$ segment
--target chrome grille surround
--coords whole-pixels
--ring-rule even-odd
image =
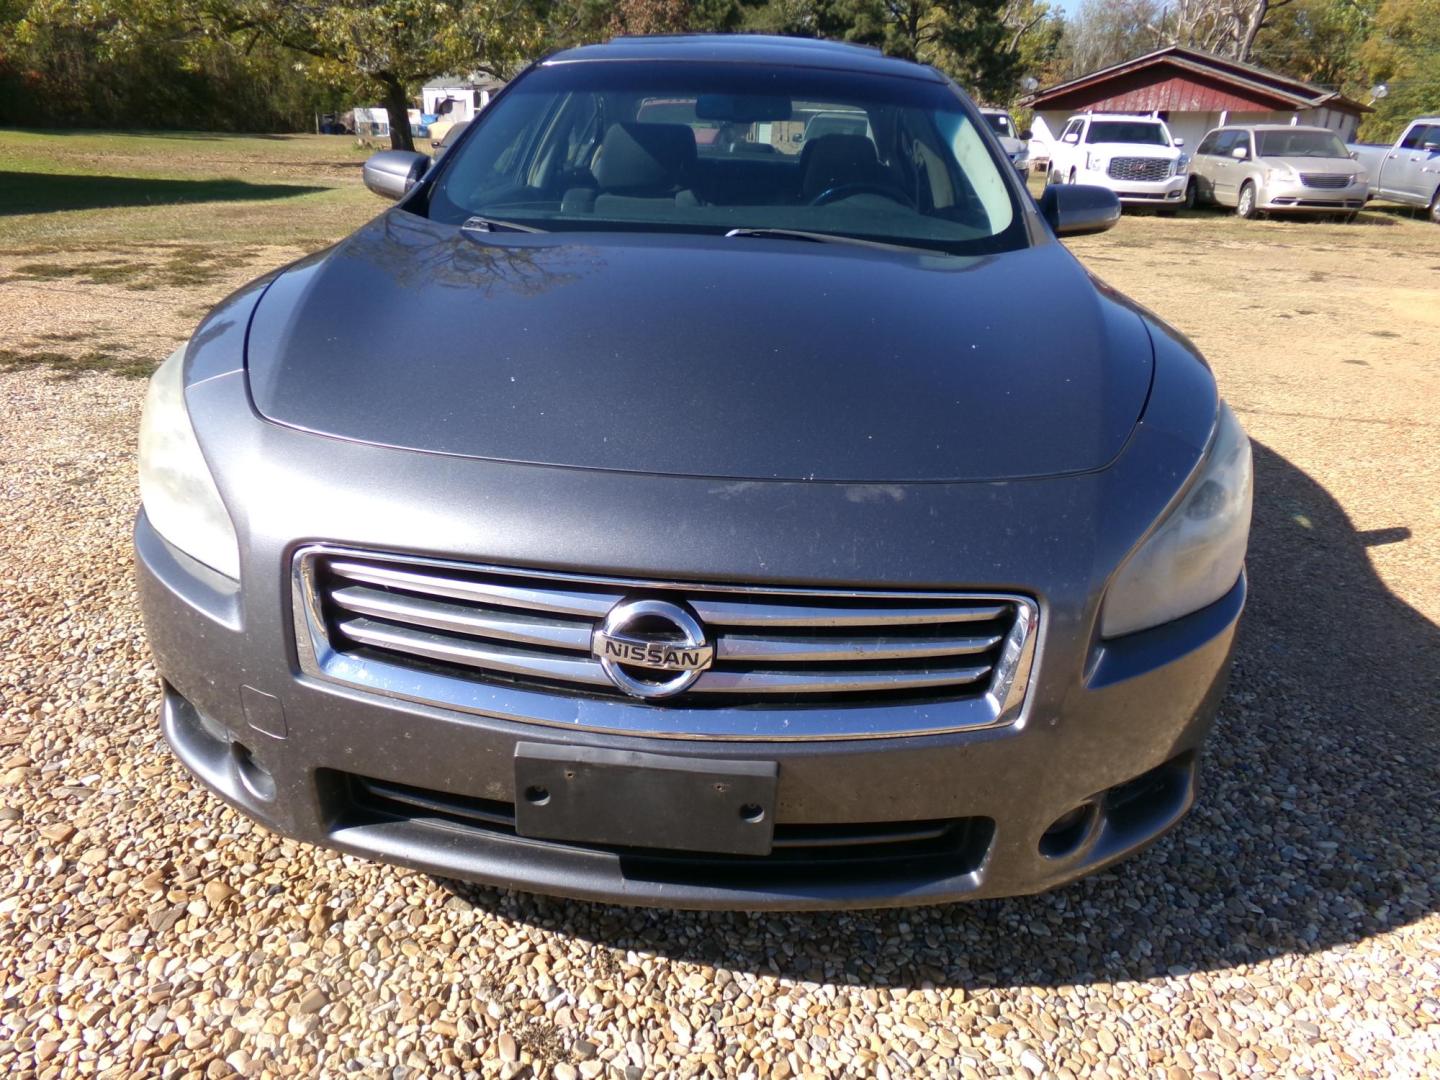
[[[560,728],[661,738],[777,741],[886,738],[978,729],[1013,724],[1023,711],[1039,634],[1039,610],[1034,600],[1018,594],[723,586],[524,570],[318,544],[297,550],[291,565],[297,652],[302,673],[316,680],[429,706]],[[620,694],[590,651],[591,633],[612,605],[638,593],[686,604],[712,633],[717,661],[690,689],[672,699],[641,700]]]
[[[1171,161],[1161,158],[1139,157],[1114,157],[1109,163],[1107,170],[1108,176],[1114,179],[1141,182],[1149,182],[1162,181],[1170,177]]]
[[[1301,173],[1300,178],[1302,185],[1311,188],[1337,190],[1349,187],[1353,182],[1353,178],[1345,174],[1329,174]]]

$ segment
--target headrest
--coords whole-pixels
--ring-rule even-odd
[[[833,134],[819,137],[806,143],[801,155],[802,195],[808,199],[839,183],[860,183],[873,180],[879,171],[879,162],[874,143],[865,135]]]
[[[695,139],[691,127],[682,124],[638,123],[616,123],[609,128],[603,140],[599,159],[594,168],[595,178],[601,189],[610,192],[641,189],[676,189],[687,185],[697,156]]]

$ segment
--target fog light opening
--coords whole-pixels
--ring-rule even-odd
[[[549,803],[551,797],[548,789],[542,786],[537,785],[533,785],[526,788],[524,792],[524,797],[528,803],[538,806],[543,806]]]
[[[272,801],[277,793],[274,779],[270,772],[257,762],[247,747],[239,742],[231,742],[230,747],[237,774],[243,785],[252,796],[265,801]]]
[[[1064,813],[1051,824],[1042,836],[1039,845],[1040,854],[1048,858],[1063,858],[1075,852],[1091,834],[1098,816],[1098,805],[1092,800],[1081,804]]]

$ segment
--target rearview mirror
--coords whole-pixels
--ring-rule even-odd
[[[1232,149],[1231,156],[1237,160],[1246,160],[1249,156],[1249,152],[1247,148],[1243,146],[1237,146]]]
[[[1022,140],[1028,141],[1032,139],[1032,129],[1026,128],[1020,132],[1018,137]]]
[[[1057,236],[1078,236],[1107,231],[1119,221],[1121,214],[1121,205],[1115,193],[1107,188],[1094,185],[1065,185],[1048,185],[1038,203],[1040,211]]]
[[[1429,152],[1440,152],[1440,140],[1428,138],[1422,144],[1422,150]]]
[[[1079,140],[1079,136],[1078,133],[1069,133],[1062,136],[1062,141],[1071,144],[1078,144]]]
[[[776,122],[789,120],[792,116],[792,104],[789,97],[708,93],[699,95],[694,108],[697,119],[736,123]]]
[[[1174,147],[1182,147],[1185,145],[1185,141],[1183,137],[1172,137],[1172,143]]]
[[[389,199],[399,199],[415,185],[431,164],[431,159],[423,154],[397,150],[377,152],[364,162],[362,173],[364,183],[373,193]]]

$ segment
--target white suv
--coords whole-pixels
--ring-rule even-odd
[[[1052,149],[1048,182],[1100,185],[1113,190],[1123,205],[1154,206],[1167,213],[1183,205],[1189,159],[1182,151],[1183,140],[1172,137],[1164,121],[1151,116],[1107,114],[1087,114],[1071,117]]]

